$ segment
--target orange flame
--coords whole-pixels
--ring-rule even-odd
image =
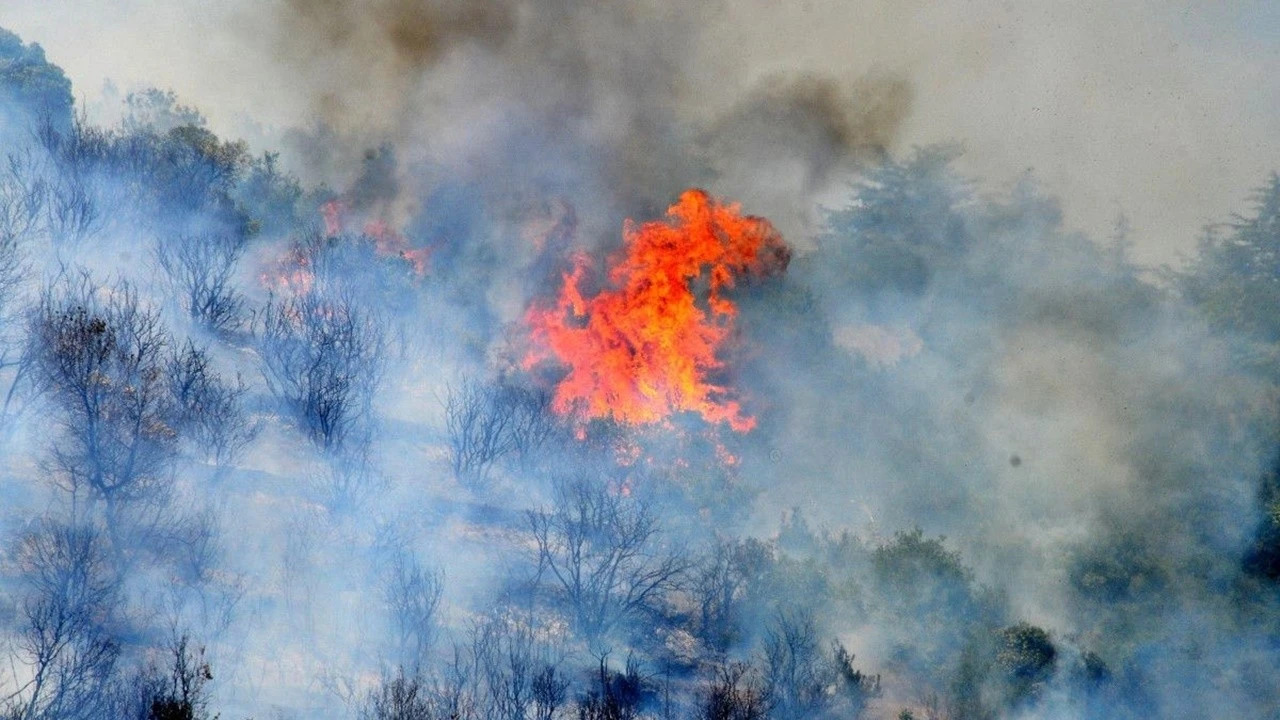
[[[402,235],[391,228],[385,221],[378,220],[367,223],[364,228],[364,234],[374,239],[376,251],[383,256],[399,257],[408,262],[418,276],[425,275],[429,253],[428,248],[416,248],[410,247],[407,239]]]
[[[296,240],[281,255],[267,265],[259,275],[261,286],[275,293],[288,293],[299,296],[309,294],[316,283],[312,257],[317,248]],[[372,241],[375,252],[381,257],[396,257],[408,264],[416,276],[423,277],[426,272],[430,248],[412,247],[407,239],[383,220],[372,220],[365,223],[359,234]],[[322,204],[319,209],[322,221],[324,238],[338,238],[349,232],[348,204],[341,200],[332,200]]]
[[[387,257],[398,257],[409,263],[413,268],[416,275],[423,276],[426,271],[430,249],[411,247],[408,239],[390,226],[385,220],[375,219],[364,223],[361,233],[374,241],[375,248],[379,255]],[[338,237],[348,230],[349,205],[344,200],[330,200],[320,207],[326,237]]]
[[[269,263],[259,275],[260,285],[273,293],[302,296],[310,293],[315,283],[315,276],[310,255],[301,246],[294,244],[281,255]]]
[[[658,423],[679,412],[695,412],[711,423],[726,423],[735,431],[748,432],[755,424],[729,389],[709,379],[724,366],[719,352],[732,331],[737,308],[724,294],[742,275],[766,275],[783,271],[791,252],[774,227],[764,218],[741,215],[738,204],[721,204],[701,190],[686,190],[667,212],[667,219],[636,226],[629,220],[624,224],[624,247],[611,263],[607,287],[591,298],[584,296],[581,285],[591,263],[585,255],[576,256],[573,270],[563,275],[563,287],[553,307],[532,307],[527,314],[533,348],[523,361],[527,370],[547,359],[558,360],[569,372],[556,387],[552,407],[558,414],[575,416],[581,422],[608,417],[631,426]]]

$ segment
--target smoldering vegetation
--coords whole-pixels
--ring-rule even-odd
[[[503,114],[514,122],[423,161],[392,132],[377,146],[325,146],[313,132],[308,162],[348,164],[343,184],[328,188],[287,173],[280,157],[213,134],[198,111],[157,89],[129,94],[118,126],[98,127],[76,113],[65,76],[38,48],[0,31],[0,430],[0,648],[0,716],[6,719],[274,717],[584,719],[1266,717],[1280,705],[1274,674],[1280,637],[1280,487],[1276,467],[1276,248],[1280,241],[1280,179],[1271,176],[1176,269],[1137,268],[1128,257],[1129,228],[1092,240],[1064,228],[1057,206],[1028,180],[1001,192],[956,175],[950,145],[892,153],[892,129],[911,105],[908,85],[883,77],[848,95],[820,79],[783,80],[752,91],[720,118],[683,118],[662,103],[651,64],[597,66],[567,49],[526,56],[556,21],[586,22],[566,7],[529,20],[517,5],[459,3],[418,18],[415,3],[384,2],[362,15],[339,2],[283,4],[305,38],[357,55],[373,41],[395,73],[457,71],[458,52],[508,80],[546,65],[597,74],[578,98],[556,93]],[[625,214],[646,220],[691,183],[821,221],[781,275],[733,287],[739,322],[717,381],[732,386],[759,424],[743,435],[684,415],[656,428],[572,422],[551,410],[557,368],[527,368],[526,307],[556,292],[574,253],[613,250]],[[618,106],[616,135],[592,124],[621,87],[658,100]],[[814,215],[814,195],[840,180],[839,201]],[[626,14],[609,3],[590,41]]]

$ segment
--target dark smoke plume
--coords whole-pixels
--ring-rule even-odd
[[[1086,237],[1031,172],[1009,188],[967,176],[961,144],[902,147],[931,122],[941,72],[894,55],[895,29],[942,17],[947,47],[987,47],[954,8],[749,2],[284,0],[231,5],[228,40],[268,58],[255,77],[294,88],[304,110],[246,142],[222,136],[196,96],[128,87],[101,120],[81,108],[54,56],[0,32],[0,660],[0,720],[233,717],[516,720],[1268,717],[1280,703],[1272,675],[1280,654],[1280,501],[1276,249],[1280,244],[1280,180],[1272,175],[1238,214],[1209,229],[1186,267],[1156,271],[1136,264],[1127,222],[1106,238]],[[793,63],[778,53],[796,27],[895,62]],[[589,415],[557,398],[568,378],[592,388]],[[699,393],[679,399],[665,378],[690,378]],[[584,330],[593,343],[548,353]],[[664,216],[679,197],[685,214],[715,222]],[[639,356],[663,366],[635,372]]]

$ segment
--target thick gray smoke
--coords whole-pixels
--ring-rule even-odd
[[[1267,716],[1280,705],[1271,675],[1280,625],[1280,496],[1275,477],[1274,268],[1266,266],[1280,208],[1275,179],[1233,223],[1210,232],[1187,270],[1154,272],[1136,266],[1130,230],[1091,239],[1069,227],[1061,203],[1028,176],[1009,190],[969,180],[960,146],[903,147],[933,123],[941,78],[882,46],[848,51],[851,64],[767,61],[788,30],[825,38],[832,25],[904,28],[945,10],[785,8],[753,3],[284,1],[201,11],[193,22],[231,27],[216,42],[242,43],[265,85],[289,84],[278,109],[251,93],[271,125],[238,142],[215,100],[140,87],[90,101],[70,92],[57,57],[0,32],[0,431],[0,630],[0,719],[131,717],[614,718],[990,718]],[[528,310],[554,299],[575,257],[616,258],[624,219],[655,220],[686,187],[700,187],[771,220],[794,249],[785,273],[743,277],[726,293],[740,311],[708,381],[728,385],[758,426],[742,434],[690,412],[642,429],[606,419],[575,425],[550,404],[564,366],[529,364]],[[599,271],[583,280],[588,295],[611,282]]]
[[[948,1],[923,4],[882,1],[813,0],[798,5],[757,0],[686,4],[641,3],[564,23],[566,8],[552,3],[430,3],[365,2],[304,4],[330,14],[298,12],[303,3],[249,0],[214,3],[126,0],[109,4],[55,0],[12,0],[0,8],[0,24],[41,42],[77,82],[77,96],[94,103],[106,78],[125,90],[140,85],[167,87],[200,104],[219,133],[256,139],[249,126],[270,131],[306,125],[327,105],[348,110],[346,131],[401,128],[407,116],[430,111],[423,94],[455,95],[439,77],[425,89],[416,70],[477,45],[526,61],[540,45],[605,66],[615,55],[631,66],[625,47],[669,48],[684,62],[678,107],[687,114],[723,113],[766,78],[781,75],[831,77],[846,91],[866,74],[904,78],[914,90],[913,111],[898,131],[904,147],[961,138],[969,150],[959,163],[965,171],[999,184],[1033,167],[1050,192],[1062,197],[1068,224],[1104,236],[1121,211],[1133,222],[1136,259],[1144,263],[1170,263],[1193,249],[1199,226],[1217,220],[1269,170],[1280,132],[1271,104],[1278,82],[1262,60],[1273,56],[1277,11],[1260,2],[1061,2]],[[476,131],[475,122],[449,123],[452,116],[434,116],[432,134],[439,141],[450,127]],[[462,77],[478,98],[496,96],[478,70]],[[539,23],[550,35],[550,44],[523,34]],[[396,18],[426,20],[406,31]],[[351,167],[333,163],[330,172],[349,173]],[[368,136],[356,148],[379,144]],[[639,68],[656,67],[647,56]]]

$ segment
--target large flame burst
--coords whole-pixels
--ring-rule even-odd
[[[755,418],[745,414],[731,390],[711,379],[725,366],[719,352],[732,331],[737,308],[725,294],[741,276],[777,274],[786,268],[791,252],[775,228],[764,218],[742,215],[738,204],[722,204],[700,190],[686,190],[668,210],[666,220],[624,225],[624,247],[611,261],[606,287],[589,299],[580,287],[592,263],[585,255],[577,256],[554,305],[534,305],[527,314],[533,348],[523,361],[526,369],[553,358],[569,370],[554,390],[553,410],[581,421],[608,418],[631,425],[660,423],[676,412],[695,412],[711,424],[725,423],[740,433],[754,428]]]

